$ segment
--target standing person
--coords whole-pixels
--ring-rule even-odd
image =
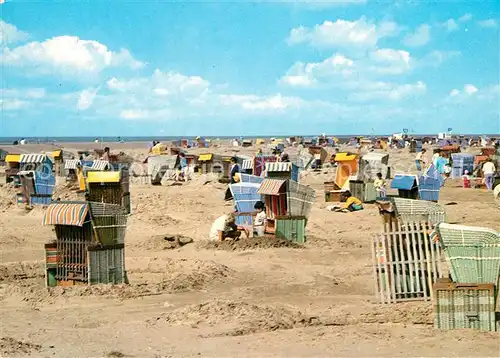
[[[382,174],[383,173],[377,173],[377,179],[375,179],[374,184],[377,193],[377,197],[384,198],[387,196],[386,181],[383,179]]]
[[[437,163],[438,159],[441,155],[441,151],[440,149],[436,149],[434,152],[432,159],[432,162],[435,167],[437,167]]]
[[[241,173],[240,167],[238,163],[237,164],[237,159],[236,157],[232,157],[231,160],[231,166],[229,176],[230,174],[230,182],[231,184],[235,184],[237,182],[235,178],[235,176],[237,173]]]
[[[486,186],[488,190],[492,190],[493,186],[494,178],[496,171],[495,165],[493,163],[491,158],[488,158],[484,164],[483,163],[482,169],[485,181]]]
[[[415,158],[416,167],[419,172],[423,170],[425,168],[426,164],[424,156],[426,152],[426,149],[422,149],[421,152],[417,153],[416,157]]]
[[[249,236],[249,231],[245,228],[236,224],[234,212],[229,214],[221,216],[215,220],[211,228],[209,235],[210,240],[222,242],[227,238],[239,239],[243,230],[248,238]]]
[[[266,215],[264,203],[262,201],[258,201],[254,206],[254,208],[257,212],[257,214],[254,221],[254,233],[257,237],[261,237],[264,236],[265,232]]]
[[[176,181],[180,181],[182,178],[186,183],[188,180],[188,167],[187,160],[184,153],[182,151],[179,155],[179,170],[177,173],[176,177]]]

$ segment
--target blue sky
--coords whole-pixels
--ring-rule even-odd
[[[272,2],[146,1],[123,2],[113,1],[44,1],[0,0],[1,24],[2,83],[0,136],[31,136],[224,135],[349,134],[392,133],[408,128],[415,133],[436,133],[451,127],[455,133],[500,133],[500,1],[426,1],[406,0],[384,1],[357,0],[321,2],[276,1]]]

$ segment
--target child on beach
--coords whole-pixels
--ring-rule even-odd
[[[382,173],[377,173],[377,179],[375,179],[374,184],[377,193],[377,197],[381,197],[382,198],[386,197],[387,194],[386,183],[382,176]]]
[[[471,178],[468,170],[465,170],[463,177],[462,175],[463,181],[463,188],[471,188]]]
[[[254,208],[257,212],[257,214],[254,221],[254,234],[256,237],[260,237],[264,236],[265,230],[266,215],[265,210],[265,206],[263,202],[259,201],[254,205]]]

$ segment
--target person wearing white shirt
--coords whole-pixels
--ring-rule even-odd
[[[259,201],[254,205],[254,209],[258,212],[254,220],[254,233],[257,237],[261,237],[264,236],[266,219],[265,206],[263,202]]]
[[[221,216],[215,220],[211,228],[209,235],[209,240],[223,242],[226,238],[239,239],[242,231],[245,232],[246,236],[249,237],[249,233],[247,229],[241,226],[236,225],[235,220],[235,216],[233,212],[229,214]]]
[[[493,188],[494,176],[496,172],[496,170],[495,166],[492,161],[489,157],[486,162],[483,165],[482,169],[485,181],[486,186],[488,190],[492,190]]]

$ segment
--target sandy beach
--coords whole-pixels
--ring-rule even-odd
[[[500,332],[456,331],[440,331],[433,328],[433,307],[431,301],[382,305],[376,302],[370,243],[373,234],[383,229],[376,205],[367,204],[365,210],[348,214],[326,211],[322,184],[334,176],[333,168],[319,172],[304,171],[300,182],[316,189],[316,199],[307,228],[307,242],[304,247],[296,247],[285,241],[247,240],[219,245],[206,241],[211,224],[218,216],[231,211],[231,204],[223,201],[226,185],[204,178],[196,178],[179,186],[166,181],[163,186],[152,186],[141,176],[131,177],[132,214],[129,219],[126,237],[126,268],[131,285],[44,288],[44,244],[55,237],[52,227],[41,225],[45,209],[38,208],[28,211],[15,205],[15,188],[5,184],[0,185],[0,356],[67,357],[307,357],[332,356],[359,357],[390,356],[432,356],[493,357],[500,353]],[[450,180],[442,190],[440,203],[446,210],[448,222],[488,227],[500,231],[500,216],[491,192],[461,188],[461,182]],[[145,143],[112,144],[112,152],[124,152],[134,158],[136,170],[148,154]],[[406,150],[389,150],[391,165],[398,168],[412,168],[413,155]],[[256,148],[209,148],[214,153],[253,154]],[[76,199],[76,194],[60,183],[55,196],[63,200]],[[65,144],[65,150],[92,148],[93,144]]]

